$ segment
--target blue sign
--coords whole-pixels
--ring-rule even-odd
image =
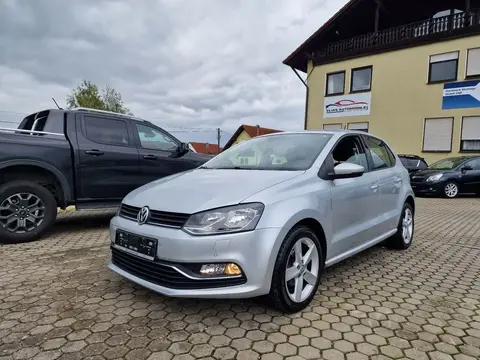
[[[474,108],[480,108],[480,80],[474,80],[470,81],[444,84],[443,98],[442,109],[445,110],[451,109]]]

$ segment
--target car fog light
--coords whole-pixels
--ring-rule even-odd
[[[243,274],[239,266],[233,263],[228,263],[224,264],[206,264],[201,266],[200,273],[202,275],[208,276],[223,275],[239,275]]]

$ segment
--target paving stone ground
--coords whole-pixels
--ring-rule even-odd
[[[38,360],[117,359],[183,360],[198,359],[255,359],[270,360],[291,359],[361,360],[365,359],[466,360],[480,359],[480,198],[452,199],[418,199],[415,242],[412,248],[404,252],[391,251],[378,246],[327,270],[315,299],[309,308],[299,314],[283,315],[255,301],[205,301],[172,299],[155,294],[117,276],[106,268],[109,257],[107,230],[111,213],[69,214],[59,220],[53,233],[44,240],[35,243],[0,246],[0,360],[34,359]]]

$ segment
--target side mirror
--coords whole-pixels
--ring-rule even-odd
[[[181,142],[178,148],[178,151],[179,155],[182,155],[189,151],[189,144],[187,143]]]
[[[461,170],[462,173],[465,173],[466,171],[473,170],[472,166],[466,165],[462,167]]]
[[[353,178],[362,176],[365,170],[363,166],[355,164],[349,163],[342,163],[334,167],[333,172],[329,174],[329,177],[333,180],[338,179],[342,179]]]

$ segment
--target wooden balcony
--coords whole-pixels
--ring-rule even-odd
[[[434,18],[401,26],[378,31],[351,38],[329,43],[316,52],[314,56],[314,64],[318,65],[344,59],[368,55],[386,51],[393,50],[467,36],[471,35],[480,34],[480,9],[475,9],[470,11],[447,16]]]

